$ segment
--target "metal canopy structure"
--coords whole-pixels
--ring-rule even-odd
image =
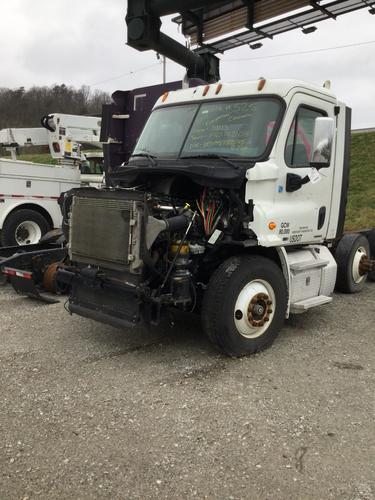
[[[361,9],[367,8],[371,14],[375,14],[375,0],[212,0],[128,0],[128,9],[126,19],[128,30],[128,44],[140,51],[153,50],[187,68],[188,77],[196,77],[211,82],[220,79],[219,67],[220,61],[216,54],[247,44],[253,45],[262,40],[299,28],[306,34],[316,30],[314,24],[329,19],[335,19],[341,15]],[[188,48],[161,32],[161,17],[172,14],[180,14],[174,21],[181,25],[183,34],[189,38],[194,50]]]
[[[229,2],[217,2],[211,6],[184,13],[174,21],[182,26],[183,33],[190,38],[192,44],[196,46],[202,46],[214,53],[220,53],[247,44],[251,44],[298,28],[303,29],[319,22],[329,19],[335,19],[341,15],[365,8],[373,9],[375,1],[363,0],[337,0],[333,1],[285,0],[275,2],[274,0],[258,0],[252,1],[237,0]],[[208,46],[207,42],[230,33],[243,29],[243,31],[212,42]],[[277,20],[269,21],[276,18]]]

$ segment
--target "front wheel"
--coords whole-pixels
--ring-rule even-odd
[[[210,281],[203,300],[202,317],[204,329],[210,339],[218,349],[226,355],[238,357],[255,353],[270,346],[282,328],[286,314],[287,302],[287,286],[281,269],[272,261],[261,256],[237,256],[229,259],[222,264],[213,275]]]

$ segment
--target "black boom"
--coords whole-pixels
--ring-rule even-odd
[[[161,31],[161,22],[160,17],[168,14],[189,12],[190,9],[202,7],[208,1],[198,0],[185,1],[157,0],[150,1],[146,0],[129,0],[126,19],[128,30],[128,45],[140,51],[154,50],[186,68],[189,78],[199,78],[208,82],[214,82],[220,80],[219,67],[219,59],[207,49],[198,53],[190,50],[163,33]]]

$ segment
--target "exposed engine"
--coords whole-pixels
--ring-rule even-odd
[[[156,181],[146,186],[102,190],[88,189],[73,190],[64,197],[64,228],[69,244],[69,254],[72,265],[81,276],[86,276],[86,287],[91,278],[135,288],[139,298],[150,305],[149,317],[151,321],[158,321],[161,307],[166,305],[192,310],[196,307],[211,272],[222,260],[222,254],[227,246],[244,239],[243,220],[244,211],[236,194],[230,190],[201,186],[184,177],[174,176]]]

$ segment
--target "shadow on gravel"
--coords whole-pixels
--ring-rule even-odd
[[[92,363],[107,359],[117,358],[128,354],[137,353],[164,352],[173,350],[182,354],[190,350],[192,358],[197,353],[202,353],[206,356],[218,356],[217,352],[206,337],[202,329],[199,316],[179,312],[174,315],[174,325],[172,328],[167,320],[163,320],[161,324],[157,326],[149,326],[142,324],[138,325],[133,329],[122,330],[91,322],[95,327],[88,333],[82,334],[87,342],[95,343],[100,351],[107,347],[108,351],[101,354],[89,356],[85,359],[85,363]]]

